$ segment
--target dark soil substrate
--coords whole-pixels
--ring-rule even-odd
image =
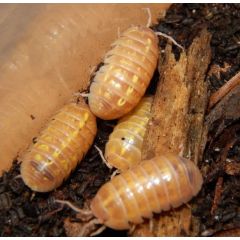
[[[193,210],[193,215],[199,218],[201,223],[199,231],[199,235],[204,236],[209,236],[216,235],[220,232],[226,231],[225,236],[228,236],[227,231],[240,228],[240,120],[238,123],[226,128],[224,132],[216,139],[212,143],[210,148],[205,152],[204,160],[201,165],[201,169],[205,174],[205,180],[201,191],[198,196],[194,199]],[[234,137],[236,141],[234,145],[230,143]],[[230,132],[231,136],[226,136]],[[226,157],[222,157],[226,154]]]
[[[71,217],[74,221],[75,212],[66,207],[62,208],[54,202],[54,199],[64,199],[70,201],[80,208],[93,197],[101,185],[109,179],[111,172],[103,163],[96,149],[92,147],[84,159],[66,182],[56,190],[50,193],[34,193],[24,185],[19,175],[19,165],[15,162],[12,168],[0,178],[0,236],[66,236],[62,221],[67,217]],[[173,4],[167,12],[165,19],[152,28],[156,31],[161,31],[173,37],[176,41],[187,49],[196,35],[206,26],[213,35],[211,43],[212,51],[212,65],[216,64],[221,67],[230,66],[218,75],[214,74],[208,75],[209,88],[212,92],[219,88],[239,70],[240,62],[240,4]],[[200,219],[200,230],[199,235],[212,235],[220,231],[239,228],[240,216],[240,178],[237,169],[240,157],[239,123],[234,122],[229,128],[236,139],[232,148],[228,149],[227,158],[235,164],[227,169],[220,156],[231,138],[214,139],[205,151],[204,159],[200,165],[205,177],[204,186],[198,197],[194,199],[193,214]],[[98,120],[98,134],[94,143],[103,150],[109,135],[115,122],[103,121]],[[115,231],[108,229],[100,236],[126,236],[126,232]],[[157,72],[148,92],[154,92],[158,77]],[[179,57],[179,49],[174,46],[173,50],[176,56]],[[166,44],[166,40],[160,40],[161,48]],[[213,206],[214,197],[217,203]],[[216,197],[217,191],[221,194]]]
[[[4,174],[0,179],[0,230],[1,236],[66,236],[62,221],[67,217],[72,217],[74,220],[75,212],[67,208],[60,209],[59,204],[54,203],[54,199],[61,199],[68,200],[75,204],[77,207],[82,208],[85,201],[90,199],[94,196],[101,185],[109,179],[110,171],[103,163],[96,149],[92,147],[84,159],[66,182],[61,187],[54,191],[49,193],[33,193],[29,188],[25,186],[21,178],[19,178],[19,164],[15,161],[10,171]],[[98,133],[94,144],[103,149],[109,134],[112,130],[112,122],[108,122],[98,121]]]
[[[208,77],[209,85],[209,90],[214,91],[224,84],[228,80],[239,70],[240,62],[240,4],[173,4],[169,9],[164,19],[160,23],[153,27],[154,30],[166,33],[174,38],[179,43],[187,49],[191,45],[192,41],[205,25],[212,34],[211,46],[212,54],[212,65],[216,64],[223,68],[225,63],[226,64],[230,65],[229,70],[221,73],[220,78],[215,75]],[[175,47],[176,56],[179,49]],[[164,45],[164,41],[162,41],[160,45]]]

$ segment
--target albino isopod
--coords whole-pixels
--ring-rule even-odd
[[[137,224],[142,223],[144,218],[152,218],[153,213],[159,213],[163,210],[166,211],[171,208],[175,208],[187,202],[201,190],[202,178],[200,171],[194,163],[187,159],[183,158],[171,153],[168,153],[161,156],[156,157],[150,160],[143,161],[134,167],[116,176],[102,186],[94,198],[91,203],[91,208],[92,212],[99,222],[111,228],[120,230],[131,228],[130,223]]]
[[[147,27],[135,26],[128,29],[112,44],[112,48],[106,55],[104,59],[104,65],[100,67],[93,80],[93,82],[90,87],[90,92],[88,98],[91,111],[98,117],[105,120],[116,119],[121,117],[129,112],[137,105],[144,94],[149,84],[157,65],[158,55],[158,39],[154,31]]]
[[[64,179],[66,179],[86,153],[92,144],[97,131],[95,116],[91,113],[87,105],[82,101],[75,103],[70,103],[64,106],[51,120],[44,130],[40,134],[35,144],[31,146],[28,152],[22,157],[21,171],[21,175],[25,184],[33,190],[39,192],[48,192],[60,186]]]
[[[143,222],[144,218],[152,218],[154,213],[158,213],[178,207],[187,202],[200,191],[203,181],[202,176],[197,166],[191,161],[172,153],[166,153],[149,160],[142,161],[137,165],[112,178],[109,182],[105,183],[99,190],[91,202],[90,206],[91,210],[82,210],[75,207],[68,201],[60,200],[55,201],[61,204],[66,204],[74,210],[78,212],[78,217],[85,221],[89,221],[86,225],[80,232],[80,236],[84,236],[88,234],[95,224],[102,224],[104,225],[91,235],[99,234],[105,226],[118,230],[130,229],[133,224],[139,224]]]
[[[150,113],[152,101],[152,97],[144,97],[133,111],[132,111],[119,120],[113,131],[110,136],[105,148],[105,157],[107,162],[112,166],[122,171],[127,169],[138,163],[141,159],[141,155],[143,140],[146,130],[147,124],[149,120],[151,115]]]

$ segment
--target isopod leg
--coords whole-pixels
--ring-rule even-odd
[[[88,236],[93,236],[93,234],[97,235],[98,234],[102,232],[102,231],[106,228],[102,229],[102,226],[96,230],[96,225],[100,223],[99,222],[98,219],[92,219],[92,220],[85,224],[82,228],[79,234],[79,236],[83,237]],[[101,231],[98,230],[101,229]]]
[[[103,225],[100,227],[94,232],[90,234],[91,237],[94,236],[98,235],[103,232],[106,228],[106,227],[107,226]]]
[[[112,175],[110,176],[110,180],[111,179],[117,175],[120,174],[120,170],[116,169],[117,170],[113,171]]]
[[[151,218],[149,220],[149,229],[150,233],[153,233],[154,225],[154,220],[155,219]]]
[[[94,146],[99,153],[100,156],[102,160],[107,166],[109,169],[112,169],[112,167],[107,161],[104,156],[102,150],[101,152],[101,148],[100,150],[95,144]]]
[[[32,192],[30,199],[30,201],[32,201],[36,195],[36,192]]]
[[[88,210],[84,210],[79,208],[75,206],[70,202],[65,200],[61,200],[55,199],[55,203],[56,202],[60,204],[66,205],[78,213],[78,218],[79,218],[83,221],[87,221],[91,219],[92,217],[93,219],[93,215],[92,211]]]
[[[20,174],[16,176],[15,175],[14,179],[22,178],[21,174]]]
[[[130,229],[128,231],[128,235],[132,235],[135,230],[137,225],[135,224],[133,225],[131,225]]]

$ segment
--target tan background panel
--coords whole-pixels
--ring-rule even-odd
[[[0,4],[0,31],[1,35],[0,44],[0,175],[2,170],[10,167],[13,159],[24,151],[31,142],[32,138],[37,135],[47,119],[69,99],[74,91],[87,89],[90,71],[93,67],[99,63],[112,42],[117,38],[118,27],[122,31],[131,25],[145,25],[147,21],[147,13],[141,9],[148,6],[151,11],[154,23],[159,16],[163,15],[162,10],[167,8],[170,4],[20,4]]]

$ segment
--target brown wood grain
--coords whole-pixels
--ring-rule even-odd
[[[158,85],[156,94],[154,98],[152,110],[152,118],[149,124],[144,141],[143,158],[149,159],[163,151],[171,151],[180,153],[182,147],[184,149],[183,156],[187,157],[196,163],[198,162],[199,150],[201,142],[204,118],[208,99],[207,88],[207,84],[205,81],[205,76],[210,62],[211,54],[210,43],[211,35],[207,30],[203,30],[198,37],[196,37],[187,52],[182,52],[178,61],[176,60],[171,50],[171,46],[167,44],[164,57],[160,62],[159,68],[160,74],[160,81]],[[191,209],[190,205],[186,205],[177,209],[159,214],[152,220],[151,225],[148,221],[136,227],[132,235],[135,236],[180,236],[191,235],[190,229],[191,223]]]

